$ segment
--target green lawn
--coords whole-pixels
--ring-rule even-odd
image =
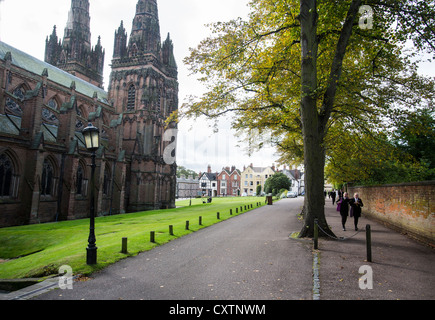
[[[60,266],[67,265],[72,267],[74,274],[80,274],[87,275],[128,256],[133,256],[192,232],[230,218],[230,209],[234,210],[232,216],[236,216],[235,208],[243,207],[252,204],[255,210],[257,201],[264,205],[264,197],[238,197],[236,198],[214,198],[212,204],[203,204],[201,199],[192,199],[192,206],[189,206],[189,200],[178,201],[176,209],[152,211],[96,218],[96,233],[98,252],[98,264],[94,266],[86,266],[86,250],[89,231],[89,219],[6,228],[0,229],[0,279],[37,278],[57,274]],[[123,236],[128,238],[128,254],[121,254],[121,245]],[[150,231],[155,231],[155,243],[150,242]],[[169,225],[173,225],[174,236],[169,235]],[[185,230],[186,221],[190,221],[190,230]],[[203,225],[199,227],[199,216],[202,216]],[[217,219],[217,212],[220,212],[220,220]]]

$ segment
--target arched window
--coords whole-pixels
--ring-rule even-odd
[[[43,166],[43,170],[41,180],[41,195],[52,195],[53,191],[54,170],[52,165],[50,161],[46,159],[45,158]]]
[[[58,109],[58,104],[56,100],[54,99],[50,99],[47,104],[51,109],[56,110]]]
[[[107,196],[108,195],[110,195],[111,182],[111,178],[110,169],[106,166],[104,173],[103,188],[103,194]]]
[[[8,156],[4,154],[0,155],[0,197],[8,197],[12,196],[12,189],[14,170],[12,162]]]
[[[25,96],[25,90],[22,84],[21,86],[17,87],[13,92],[14,99],[13,99],[9,97],[6,98],[6,107],[13,115],[17,116],[22,117],[23,113],[23,111],[22,106],[18,103],[23,101]]]
[[[86,169],[85,171],[86,166],[84,163],[80,162],[78,166],[75,178],[75,180],[76,186],[75,184],[76,195],[80,197],[84,197],[87,195],[88,189],[89,180],[86,177]]]
[[[77,170],[76,177],[76,192],[78,195],[82,195],[83,193],[83,189],[84,173],[83,169],[81,165],[79,165]]]
[[[136,95],[136,89],[134,85],[130,85],[129,89],[128,90],[127,108],[127,111],[130,111],[135,109]]]

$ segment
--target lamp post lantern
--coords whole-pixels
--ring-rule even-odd
[[[90,123],[87,128],[83,129],[82,133],[84,137],[87,150],[91,152],[92,163],[91,166],[91,181],[90,204],[90,231],[88,240],[87,255],[87,265],[95,265],[97,262],[97,252],[95,232],[95,192],[95,180],[96,156],[95,152],[99,149],[99,130]]]

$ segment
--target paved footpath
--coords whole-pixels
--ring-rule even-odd
[[[346,226],[346,231],[342,231],[341,218],[331,200],[326,198],[325,214],[328,222],[336,236],[346,238],[342,241],[332,240],[321,240],[319,244],[320,276],[320,299],[326,300],[435,300],[435,249],[429,246],[418,242],[385,226],[381,223],[366,218],[363,207],[363,214],[359,222],[359,233],[354,232],[354,219],[349,217]],[[368,272],[364,271],[360,275],[359,270],[363,265],[371,268],[373,283],[373,289],[360,290],[360,277],[367,283],[364,278],[368,276]],[[366,237],[366,224],[371,225],[372,251],[372,263],[367,262]]]
[[[301,222],[297,220],[296,213],[300,211],[303,202],[303,198],[282,200],[271,206],[262,207],[201,230],[139,255],[119,262],[93,275],[91,280],[84,282],[75,282],[72,290],[53,290],[36,298],[45,300],[60,299],[71,300],[89,299],[116,300],[154,300],[271,300],[280,299],[287,300],[312,299],[312,262],[311,243],[306,241],[296,241],[289,238],[290,232],[301,229]]]

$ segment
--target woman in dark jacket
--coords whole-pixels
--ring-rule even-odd
[[[346,231],[345,226],[349,212],[349,204],[350,200],[346,191],[343,195],[343,198],[339,198],[341,199],[337,202],[340,204],[340,214],[342,218],[342,221],[343,231]]]
[[[360,199],[358,193],[355,193],[353,198],[350,200],[351,212],[351,217],[353,214],[354,219],[355,229],[357,232],[358,228],[358,221],[361,216],[361,215],[363,204],[362,200]]]

